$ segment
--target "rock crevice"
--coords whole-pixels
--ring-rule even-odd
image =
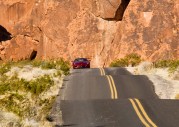
[[[11,37],[11,33],[8,32],[4,27],[0,25],[0,42],[9,40],[13,37]]]
[[[131,0],[121,0],[121,3],[117,9],[115,13],[115,14],[114,18],[104,18],[105,20],[112,21],[122,21],[125,11],[130,1]],[[112,5],[112,4],[111,3],[111,5]]]

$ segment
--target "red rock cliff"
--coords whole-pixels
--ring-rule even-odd
[[[5,0],[0,0],[0,42],[0,59],[5,60],[12,60],[31,59],[35,57],[41,59],[53,59],[62,57],[66,59],[71,60],[77,57],[86,57],[92,59],[92,65],[99,66],[106,66],[113,60],[124,56],[130,53],[137,53],[141,55],[143,59],[149,60],[166,59],[175,59],[179,58],[179,42],[178,40],[179,36],[178,32],[179,28],[178,24],[179,0]]]

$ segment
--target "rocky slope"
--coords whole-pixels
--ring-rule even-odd
[[[97,66],[106,66],[114,59],[122,57],[127,54],[135,52],[141,55],[143,59],[146,59],[151,61],[159,59],[168,59],[179,58],[179,44],[178,40],[179,36],[178,34],[179,0],[102,0],[5,0],[7,1],[0,0],[0,11],[2,12],[0,16],[0,59],[5,60],[15,60],[40,58],[43,59],[50,59],[62,57],[66,59],[71,60],[77,57],[86,57],[91,59],[92,65]]]

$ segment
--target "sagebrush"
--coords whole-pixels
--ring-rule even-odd
[[[135,53],[131,53],[133,54],[129,54],[127,55],[123,58],[115,60],[110,64],[110,67],[126,67],[130,65],[132,66],[136,66],[140,64],[139,63],[142,61],[141,56]]]

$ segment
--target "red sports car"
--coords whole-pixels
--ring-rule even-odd
[[[73,61],[72,62],[73,69],[84,68],[90,68],[90,61],[88,59],[84,58],[78,58]]]

